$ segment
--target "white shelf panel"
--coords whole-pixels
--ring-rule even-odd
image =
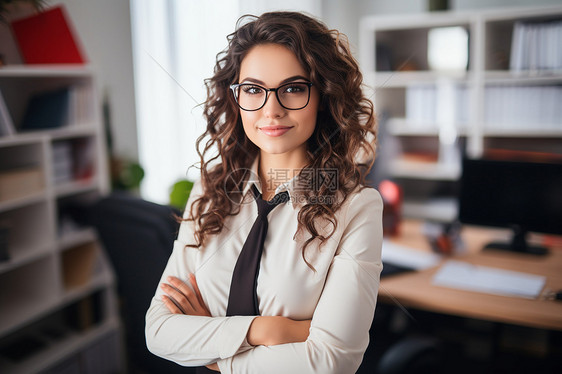
[[[368,16],[361,19],[360,26],[363,29],[382,31],[397,30],[403,30],[423,28],[429,28],[445,26],[468,25],[478,13],[474,12],[468,12],[429,12],[407,15],[406,17],[402,14],[398,15]]]
[[[422,123],[409,121],[404,118],[392,118],[387,121],[386,126],[389,133],[396,136],[439,136],[439,127],[437,123]],[[465,124],[456,124],[455,127],[457,130],[459,136],[466,136],[467,134],[466,128],[469,126]]]
[[[86,136],[96,135],[96,130],[93,124],[87,125],[89,124],[84,124],[80,125],[74,125],[54,130],[53,129],[49,134],[52,140],[57,140]]]
[[[4,201],[0,201],[0,213],[3,212],[23,207],[37,203],[46,200],[47,196],[45,191],[40,192],[21,197]]]
[[[431,163],[400,160],[393,160],[391,166],[391,173],[394,177],[409,178],[432,180],[455,181],[459,178],[461,173],[460,169],[460,165],[446,165],[438,163]]]
[[[434,84],[440,80],[449,80],[461,83],[468,83],[472,76],[469,71],[449,72],[425,71],[402,71],[400,72],[381,72],[371,73],[370,77],[374,83],[375,88],[379,89],[384,88],[406,87],[415,84],[425,83]]]
[[[562,127],[559,129],[535,129],[531,131],[524,129],[485,129],[483,135],[487,137],[495,137],[518,138],[546,138],[544,137],[553,138],[562,138]]]
[[[40,143],[46,139],[42,134],[38,134],[34,133],[33,134],[27,133],[21,134],[19,133],[14,135],[9,135],[0,137],[0,147],[11,146],[27,145],[35,143]]]
[[[63,306],[69,304],[74,301],[84,297],[98,290],[111,285],[112,283],[112,278],[109,273],[105,272],[101,272],[101,273],[94,275],[91,280],[87,284],[64,291],[64,295],[60,298],[60,302]]]
[[[452,222],[457,218],[458,214],[457,201],[452,198],[437,198],[435,199],[431,199],[427,201],[404,201],[403,206],[403,215],[407,217],[418,219],[439,221],[440,222]]]
[[[515,71],[499,71],[486,71],[484,75],[485,83],[488,84],[558,84],[562,83],[562,71],[543,71],[539,70],[535,71],[523,71],[519,72]]]
[[[59,185],[55,186],[55,193],[57,197],[61,197],[70,196],[75,194],[79,194],[84,192],[88,192],[96,190],[99,187],[97,178],[89,178],[91,179],[73,181]]]
[[[54,243],[46,243],[46,242],[41,245],[31,249],[27,248],[10,248],[10,260],[4,262],[0,262],[0,274],[1,274],[41,259],[51,253],[54,247]]]
[[[0,68],[0,78],[11,77],[23,78],[34,77],[46,78],[51,77],[55,78],[68,77],[87,77],[91,76],[93,71],[90,65],[72,64],[58,64],[50,65],[44,64],[46,65],[7,65]]]
[[[60,299],[59,292],[59,286],[57,280],[57,273],[56,259],[53,257],[48,257],[0,275],[0,302],[2,314],[0,321],[0,337],[28,324],[33,320],[42,316],[57,307]]]
[[[62,250],[66,249],[89,242],[94,242],[97,238],[97,236],[94,228],[85,228],[73,232],[65,233],[59,240],[59,249]]]

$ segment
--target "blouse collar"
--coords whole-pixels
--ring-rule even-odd
[[[306,186],[299,174],[298,174],[286,182],[282,183],[276,188],[275,193],[276,194],[286,191],[289,193],[289,201],[293,208],[296,209],[305,205],[306,199]],[[250,191],[250,189],[254,184],[261,194],[262,192],[261,183],[259,179],[258,168],[260,156],[258,155],[254,160],[250,170],[250,176],[243,190],[244,199]]]

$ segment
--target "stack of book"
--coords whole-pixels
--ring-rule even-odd
[[[59,141],[54,143],[53,144],[53,173],[54,183],[58,185],[72,181],[74,176],[73,173],[73,156],[72,143],[69,141]]]
[[[562,70],[562,19],[556,21],[534,22],[533,23],[521,22],[516,22],[513,29],[511,55],[510,62],[510,69],[514,71],[537,70]]]
[[[562,90],[562,86],[551,85],[529,86],[490,85],[485,88],[485,112],[484,117],[487,130],[519,130],[523,131],[546,130],[562,130]]]
[[[448,103],[438,101],[439,87],[434,84],[414,84],[408,86],[406,90],[406,120],[409,125],[421,129],[429,129],[437,127],[438,117],[438,111],[444,110],[439,105],[447,105],[446,111],[450,112],[453,111],[452,116],[456,124],[466,124],[468,121],[468,90],[466,85],[457,84],[452,91],[454,98],[448,98]]]

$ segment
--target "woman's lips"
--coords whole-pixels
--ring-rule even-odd
[[[284,134],[293,128],[290,126],[265,126],[258,129],[268,136],[276,137]]]

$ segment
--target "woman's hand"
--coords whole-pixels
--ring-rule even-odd
[[[220,370],[217,363],[212,363],[214,364],[210,364],[206,366],[208,369],[213,370],[219,372],[220,372]]]
[[[253,346],[262,345],[269,346],[289,343],[304,342],[308,338],[311,320],[296,321],[286,317],[276,316],[258,316],[253,321],[248,331],[247,338],[248,343]]]
[[[172,313],[199,316],[211,316],[209,311],[203,300],[194,275],[190,273],[189,280],[191,287],[177,278],[171,276],[167,278],[168,283],[161,284],[161,288],[167,294],[162,296],[163,301],[165,305]]]

